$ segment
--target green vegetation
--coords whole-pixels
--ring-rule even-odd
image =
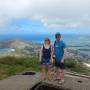
[[[0,58],[0,79],[2,79],[12,75],[15,75],[25,71],[30,70],[39,71],[40,70],[40,66],[38,61],[38,57],[16,57],[6,56],[8,57],[4,57]]]
[[[10,76],[14,75],[19,74],[25,71],[40,71],[40,63],[38,61],[38,57],[34,56],[35,57],[17,57],[11,56],[7,56],[5,57],[1,57],[0,60],[0,79],[3,79]],[[77,60],[72,59],[69,59],[65,60],[66,71],[67,70],[68,70],[76,72],[85,74],[90,75],[90,69],[85,66],[82,62],[78,62]]]
[[[65,60],[65,63],[66,69],[71,71],[84,74],[89,75],[90,75],[90,68],[89,68],[81,62],[77,61],[79,60],[72,59],[69,59]]]

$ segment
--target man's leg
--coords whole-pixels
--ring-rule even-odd
[[[64,69],[61,69],[60,67],[60,78],[63,79],[64,79]]]
[[[57,83],[62,84],[64,81],[64,70],[60,68],[60,81]]]
[[[60,74],[60,68],[58,66],[56,69],[56,74],[57,80],[60,80],[61,79]]]
[[[60,77],[61,79],[59,83],[60,83],[60,84],[64,82],[64,64],[61,63],[60,66]]]

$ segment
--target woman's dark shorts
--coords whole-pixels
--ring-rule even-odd
[[[51,64],[50,59],[42,59],[41,64],[46,65],[50,65]]]

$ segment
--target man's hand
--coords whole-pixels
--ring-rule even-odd
[[[64,63],[64,59],[63,60],[62,58],[61,63]]]

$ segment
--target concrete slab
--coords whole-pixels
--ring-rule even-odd
[[[81,78],[79,77],[75,77],[67,75],[65,77],[65,82],[61,84],[58,83],[58,81],[52,81],[54,80],[49,81],[47,80],[42,82],[46,84],[46,85],[50,85],[54,87],[61,88],[66,88],[61,90],[68,90],[66,89],[75,90],[90,90],[90,79]]]
[[[37,73],[37,74],[33,76],[31,75],[19,75],[13,76],[3,80],[0,80],[0,90],[27,90],[31,87],[38,83],[39,81],[40,83],[40,73]]]
[[[53,80],[47,81],[49,80],[42,81],[41,83],[40,77],[40,73],[36,73],[35,75],[17,75],[7,78],[3,80],[0,80],[0,90],[31,90],[29,89],[33,87],[37,84],[40,83],[40,85],[44,85],[54,87],[59,88],[60,90],[67,90],[67,89],[70,90],[90,90],[90,79],[82,78],[75,76],[75,77],[70,75],[66,75],[65,78],[65,82],[61,84],[58,84],[58,82]],[[61,89],[60,88],[65,88],[65,89]]]

